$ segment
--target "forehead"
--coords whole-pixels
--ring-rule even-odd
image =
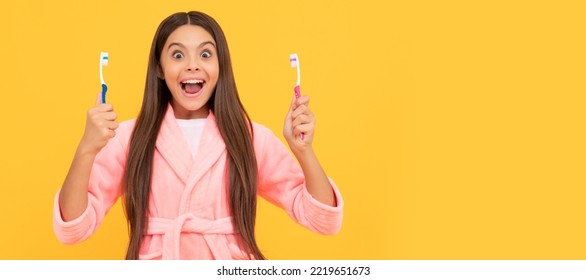
[[[199,26],[195,25],[186,25],[182,25],[172,32],[165,43],[165,49],[172,43],[180,43],[187,47],[194,47],[198,46],[203,42],[210,41],[216,44],[216,43],[212,36],[203,28]]]

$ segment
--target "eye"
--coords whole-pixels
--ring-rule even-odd
[[[180,59],[184,57],[184,55],[179,51],[175,51],[174,53],[173,51],[172,57],[175,59]]]
[[[213,55],[212,54],[210,51],[206,50],[202,52],[201,55],[202,58],[209,58]]]

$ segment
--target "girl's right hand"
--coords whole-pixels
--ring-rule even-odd
[[[94,154],[96,154],[107,144],[108,140],[115,136],[115,131],[119,125],[116,121],[117,115],[114,111],[112,105],[107,103],[103,104],[101,102],[101,93],[97,95],[96,105],[88,110],[87,115],[85,131],[80,144],[81,150]]]

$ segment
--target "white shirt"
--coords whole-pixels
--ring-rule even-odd
[[[192,154],[192,158],[195,159],[195,158],[200,141],[202,132],[206,121],[205,117],[201,119],[176,119],[179,126],[182,130],[189,147]]]

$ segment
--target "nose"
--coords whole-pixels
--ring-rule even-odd
[[[191,59],[189,62],[189,63],[186,70],[189,72],[196,72],[200,70],[200,67],[197,61],[197,59]]]
[[[193,65],[190,65],[187,67],[187,71],[190,72],[196,72],[200,70],[201,69],[197,66]]]

